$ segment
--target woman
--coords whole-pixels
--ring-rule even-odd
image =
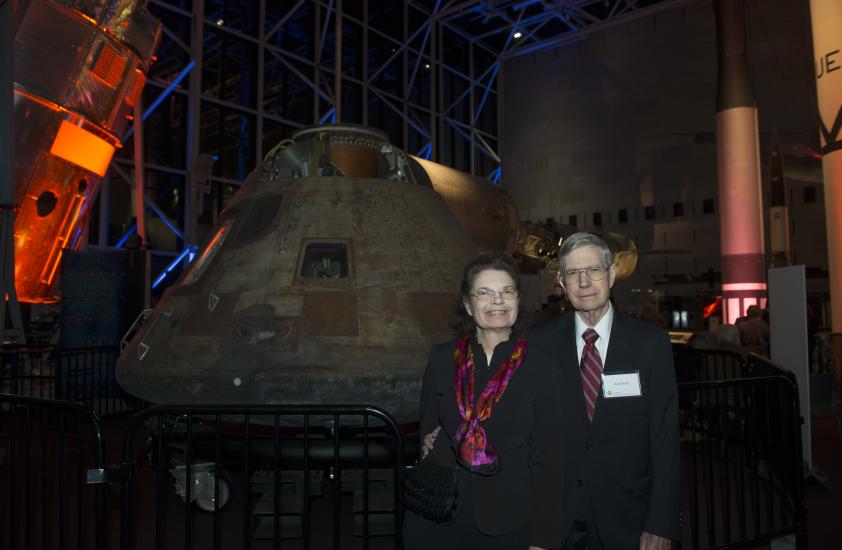
[[[428,434],[427,443],[435,440],[431,451],[422,459],[457,468],[458,508],[454,521],[448,524],[436,524],[410,512],[406,514],[403,534],[406,549],[445,549],[510,550],[559,546],[554,526],[560,514],[561,480],[560,434],[556,428],[560,412],[558,401],[559,392],[551,356],[539,348],[531,348],[520,334],[519,297],[520,286],[516,263],[506,254],[489,253],[480,256],[466,266],[461,287],[459,341],[435,346],[431,352],[422,387],[420,434]]]

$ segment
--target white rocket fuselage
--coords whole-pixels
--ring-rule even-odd
[[[836,332],[842,331],[842,273],[838,270],[842,259],[842,166],[842,88],[842,15],[842,3],[834,0],[810,0],[817,96],[821,127],[822,163],[823,167],[829,275],[830,283],[832,330]]]
[[[717,28],[718,70],[717,101],[717,142],[722,268],[723,322],[734,323],[738,317],[744,314],[748,306],[756,304],[765,307],[766,297],[763,217],[760,171],[757,111],[749,78],[746,49],[744,0],[716,0],[714,6]]]

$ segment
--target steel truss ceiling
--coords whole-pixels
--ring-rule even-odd
[[[588,34],[643,17],[647,17],[666,10],[698,2],[697,0],[513,0],[491,1],[472,0],[451,2],[442,11],[440,18],[445,24],[456,26],[468,36],[505,58],[509,58],[568,43],[581,39]],[[514,43],[509,40],[510,36],[516,37]]]
[[[386,131],[393,142],[407,151],[500,182],[501,172],[500,150],[503,60],[578,40],[592,32],[700,0],[448,0],[150,0],[150,10],[164,22],[164,32],[143,98],[143,132],[136,148],[132,130],[124,138],[125,146],[113,164],[99,201],[99,215],[91,218],[91,243],[119,248],[134,231],[131,186],[144,185],[147,217],[146,245],[153,253],[152,279],[162,288],[173,281],[239,185],[273,146],[306,125],[335,122],[363,124]],[[135,164],[145,167],[138,175]]]

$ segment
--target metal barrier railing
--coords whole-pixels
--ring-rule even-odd
[[[731,548],[764,543],[787,534],[795,535],[799,548],[806,548],[806,509],[804,497],[798,393],[793,381],[783,376],[767,376],[724,381],[684,383],[679,385],[679,402],[682,436],[682,453],[685,469],[683,478],[685,531],[683,549]]]
[[[359,406],[230,406],[154,407],[138,413],[123,431],[122,463],[115,467],[103,467],[103,433],[97,415],[81,404],[0,394],[0,548],[59,547],[93,548],[114,547],[101,533],[119,517],[120,529],[108,529],[122,548],[206,548],[266,546],[279,547],[291,538],[295,547],[369,548],[375,535],[380,547],[391,537],[395,549],[401,546],[399,523],[402,516],[402,462],[404,446],[397,423],[381,409]],[[765,542],[784,534],[795,534],[801,549],[807,543],[797,390],[792,376],[762,357],[754,356],[737,368],[731,355],[714,353],[711,360],[697,354],[681,378],[708,380],[679,383],[679,405],[682,434],[684,549],[728,548]],[[122,482],[121,506],[104,518],[103,483]],[[715,373],[743,373],[744,379],[710,381]],[[39,386],[19,377],[18,388]],[[84,382],[68,393],[83,394]]]
[[[50,347],[0,348],[0,392],[24,396],[73,401],[88,403],[100,416],[138,410],[144,404],[122,391],[116,384],[114,376],[114,367],[119,356],[118,346],[108,346],[73,349]]]
[[[797,380],[795,374],[791,371],[784,368],[774,363],[767,357],[754,353],[750,353],[747,357],[745,363],[746,372],[748,377],[757,377],[782,376],[788,379],[792,384],[797,385]]]
[[[53,358],[54,348],[50,347],[39,348],[21,347],[0,347],[0,393],[10,394],[49,399],[55,398],[55,367]]]
[[[726,380],[744,378],[749,375],[746,362],[741,354],[731,350],[701,349],[681,347],[674,347],[673,352],[677,378],[679,383]]]
[[[12,549],[47,548],[103,550],[104,540],[104,491],[101,485],[91,487],[86,482],[89,474],[100,470],[103,465],[103,431],[98,416],[87,407],[79,403],[0,394],[0,547]]]
[[[251,548],[254,539],[271,539],[273,548],[280,548],[282,539],[298,539],[303,548],[360,546],[369,549],[373,535],[391,536],[395,548],[401,548],[400,525],[402,514],[402,440],[398,424],[385,412],[374,407],[358,406],[311,407],[307,406],[197,406],[189,407],[152,407],[133,418],[124,436],[122,471],[132,475],[124,481],[121,515],[121,548],[127,550],[138,548]],[[138,451],[137,442],[151,442],[148,453]],[[350,523],[341,512],[350,506],[353,512]],[[171,476],[175,481],[175,491],[168,490],[166,480]],[[313,517],[319,517],[318,529],[313,529]]]

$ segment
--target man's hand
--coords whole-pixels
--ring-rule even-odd
[[[533,546],[529,546],[528,550],[548,550],[542,547]]]
[[[640,550],[670,550],[672,546],[672,541],[647,532],[642,532],[640,539]]]
[[[441,426],[437,426],[432,432],[428,434],[424,437],[423,444],[421,450],[421,459],[425,458],[433,448],[434,445],[439,432],[441,430]]]

